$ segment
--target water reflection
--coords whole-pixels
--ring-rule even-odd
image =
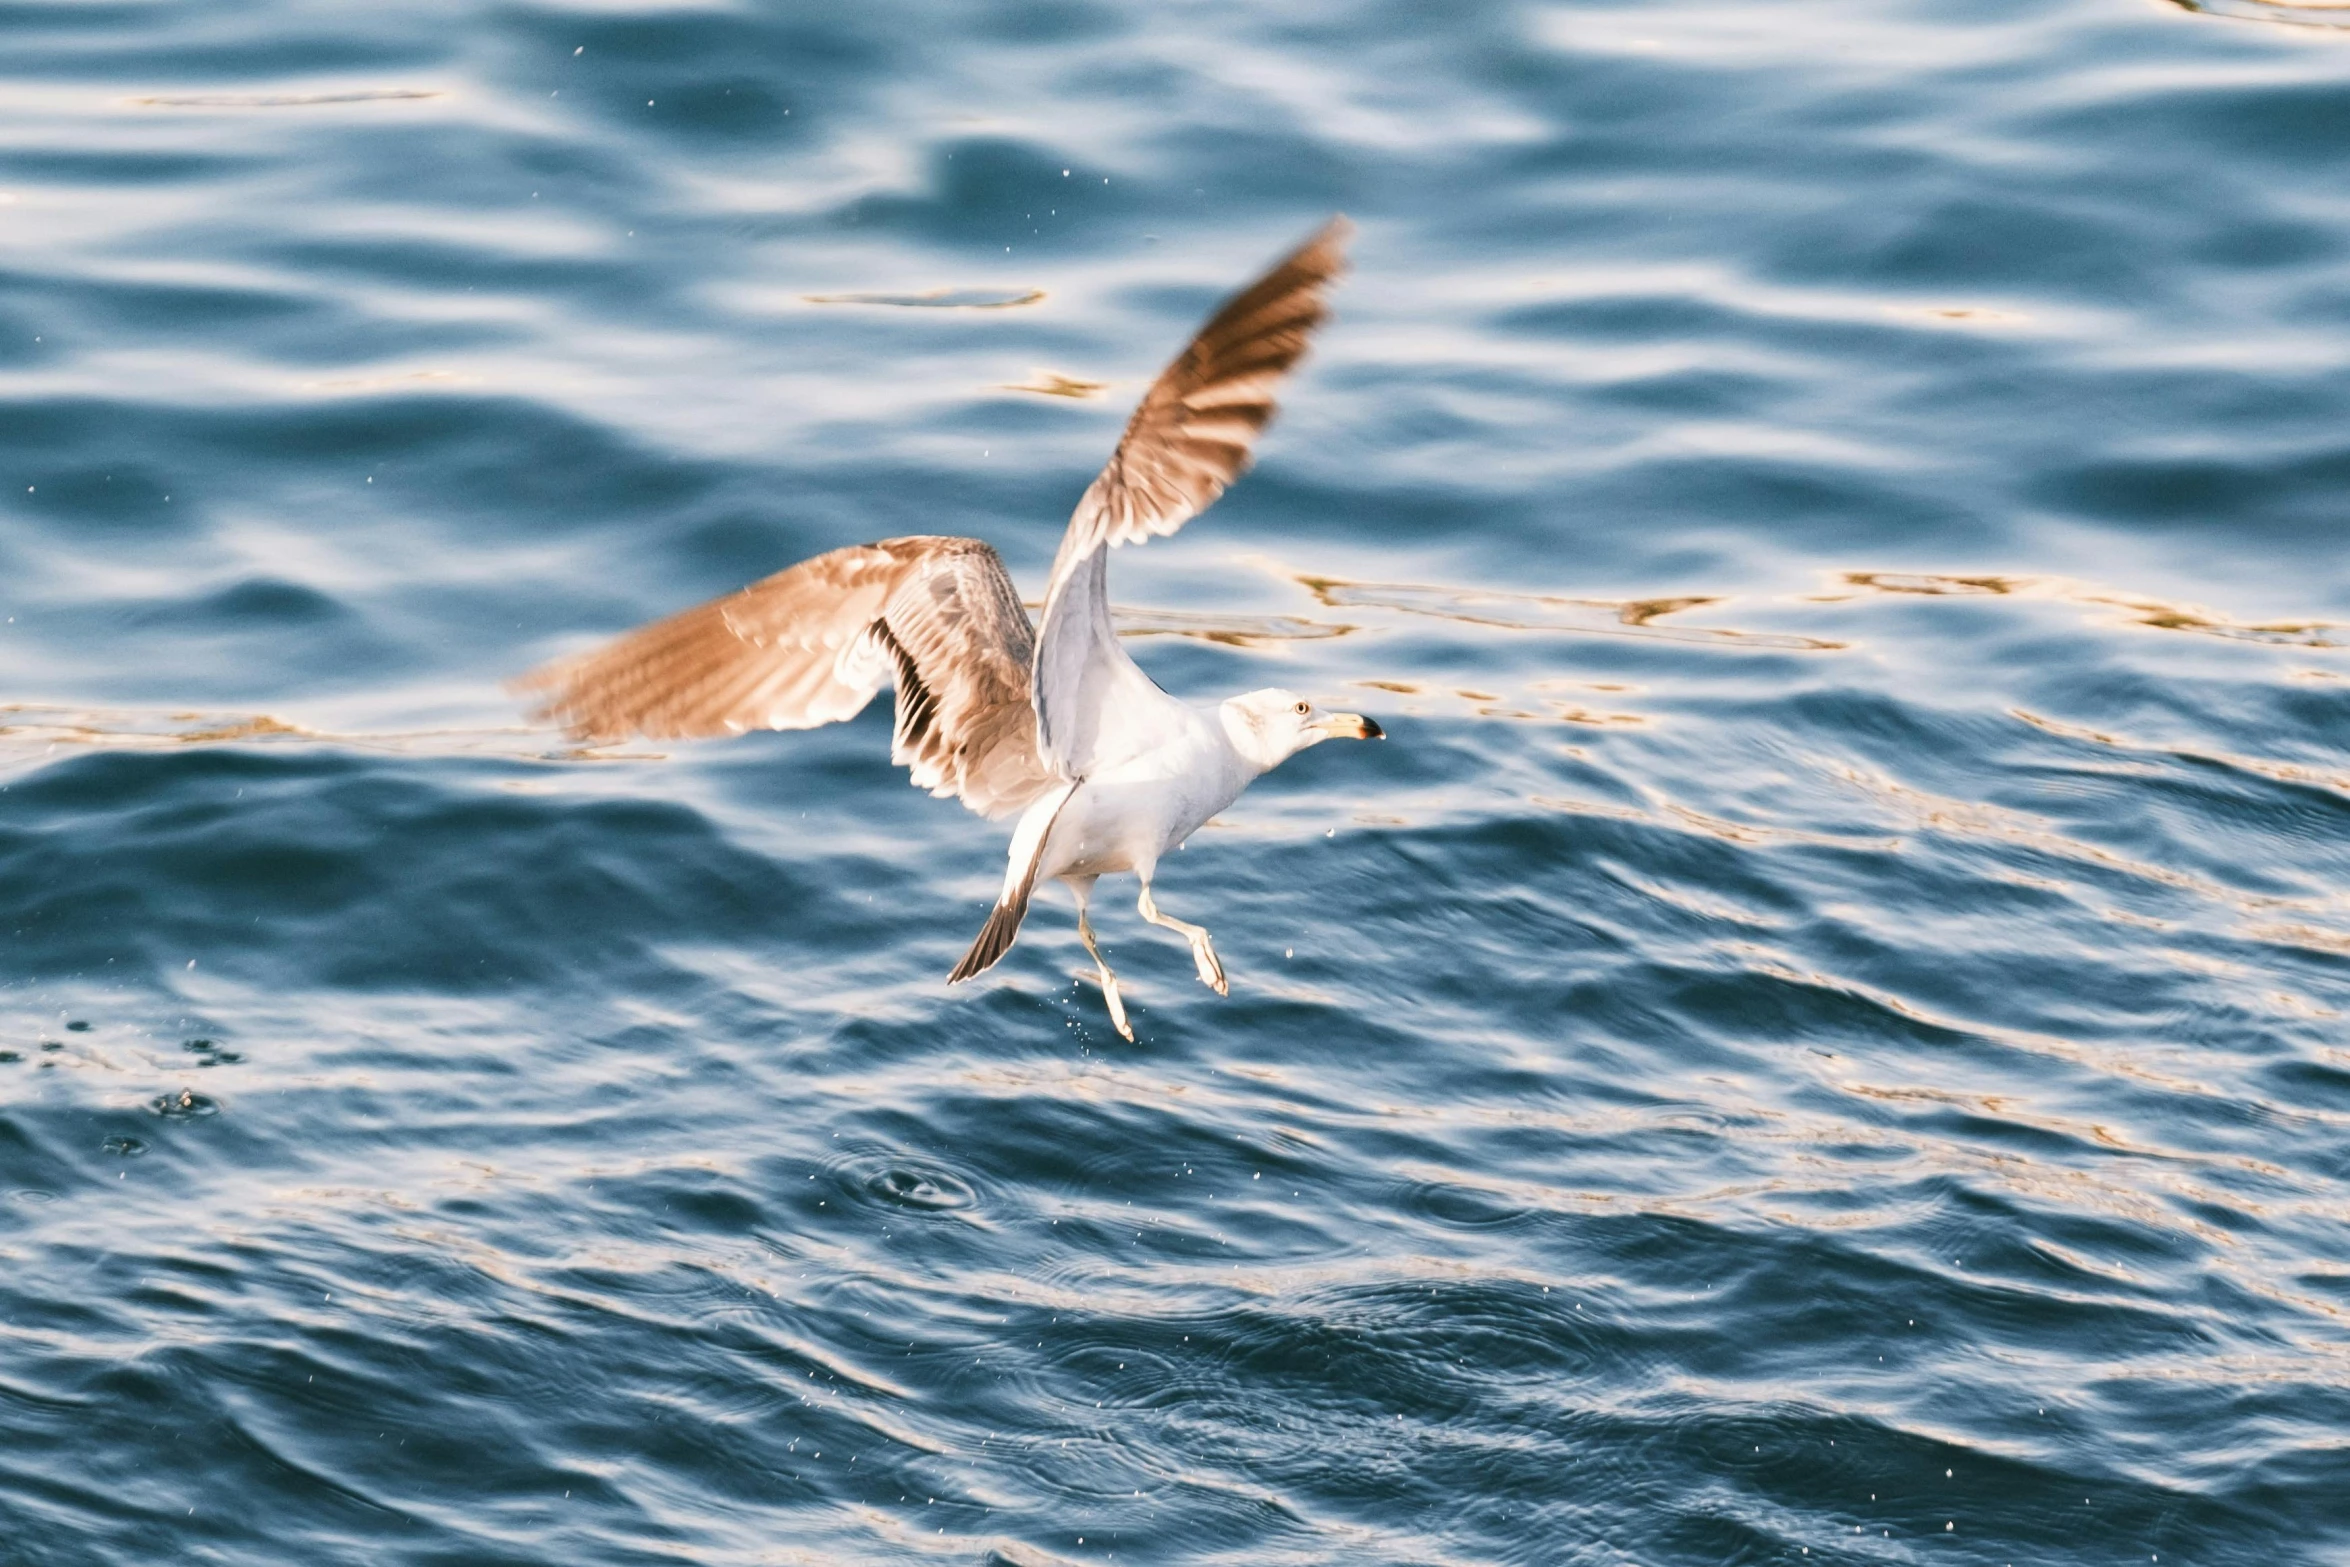
[[[804,302],[825,305],[861,305],[929,309],[962,309],[995,310],[1021,308],[1042,302],[1049,296],[1044,289],[1008,290],[977,288],[944,288],[921,293],[861,292],[802,295]]]
[[[998,389],[1077,400],[1097,399],[1107,388],[1109,383],[1073,377],[1042,368],[1032,371],[1030,380],[1019,383],[1001,383]]]
[[[1517,630],[1648,637],[1667,641],[1785,651],[1836,651],[1845,643],[1800,635],[1659,624],[1665,617],[1724,601],[1715,596],[1694,595],[1613,601],[1398,583],[1356,582],[1302,575],[1294,578],[1326,606],[1379,609],[1443,619],[1471,625]]]
[[[374,89],[304,94],[247,94],[229,93],[144,96],[128,100],[140,107],[186,108],[301,108],[374,102],[428,100],[446,96],[442,91],[431,89]]]
[[[2172,0],[2173,4],[2189,12],[2223,18],[2262,21],[2312,28],[2350,28],[2350,7],[2335,0]]]
[[[1265,648],[1287,643],[1325,640],[1349,635],[1357,626],[1290,615],[1213,614],[1115,605],[1111,614],[1117,633],[1125,637],[1180,636],[1243,649]]]
[[[2018,580],[1996,576],[1949,576],[1892,572],[1849,572],[1844,575],[1845,582],[1882,592],[1934,596],[1986,594],[2004,596],[2016,591]]]
[[[178,710],[99,709],[19,703],[0,707],[0,771],[23,770],[52,762],[62,749],[149,750],[189,747],[299,744],[411,755],[501,757],[519,760],[546,760],[550,731],[519,726],[370,732],[321,730],[267,714],[239,714]],[[564,755],[587,755],[565,749]]]
[[[2238,621],[2203,607],[2184,605],[2061,578],[1991,575],[1944,575],[1879,571],[1851,571],[1841,574],[1843,583],[1873,592],[1930,597],[2014,596],[2035,595],[2123,609],[2133,624],[2152,629],[2178,631],[2239,641],[2329,649],[2346,645],[2334,635],[2344,629],[2340,624],[2316,619],[2255,623]],[[1819,601],[1834,602],[1837,595],[1821,595]]]

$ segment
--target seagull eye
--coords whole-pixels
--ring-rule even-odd
[[[1294,711],[1298,716],[1306,716],[1310,711],[1310,705],[1303,700],[1295,704]]]

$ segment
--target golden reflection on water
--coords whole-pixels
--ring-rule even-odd
[[[519,760],[548,761],[547,730],[520,727],[353,733],[317,730],[266,714],[228,714],[187,711],[103,710],[19,703],[0,706],[0,773],[39,766],[53,759],[60,748],[159,750],[180,747],[266,743],[316,744],[418,755],[501,756]],[[587,752],[566,752],[565,759],[590,757]],[[606,759],[616,753],[600,752],[593,758]]]
[[[1635,599],[1609,600],[1430,584],[1359,581],[1291,570],[1261,559],[1250,561],[1304,587],[1321,606],[1437,618],[1471,626],[1503,630],[1643,637],[1722,648],[1814,652],[1845,651],[1851,643],[1826,637],[1685,624],[1677,618],[1690,611],[1732,603],[1731,597],[1716,593],[1665,594]],[[1837,591],[1789,597],[1776,603],[1842,603],[1870,594],[1939,598],[2055,599],[2124,612],[2130,625],[2244,642],[2329,650],[2350,646],[2343,624],[2321,620],[2242,621],[2213,610],[2063,578],[1997,574],[1944,574],[1878,570],[1847,570],[1836,575]],[[1405,682],[1393,682],[1380,688],[1405,691]],[[2305,678],[2330,678],[2325,671],[2310,671]]]
[[[1218,615],[1148,608],[1113,607],[1113,621],[1118,634],[1125,637],[1180,636],[1237,648],[1262,650],[1290,642],[1324,640],[1348,635],[1358,629],[1355,625],[1283,615]]]
[[[1775,650],[1830,651],[1843,649],[1844,643],[1804,636],[1657,623],[1669,616],[1725,601],[1718,596],[1694,595],[1626,600],[1602,600],[1400,583],[1361,582],[1301,574],[1291,576],[1321,603],[1332,608],[1370,608],[1450,620],[1465,624],[1515,630],[1654,637],[1660,640]]]
[[[2253,642],[2330,649],[2346,645],[2331,634],[2347,629],[2337,623],[2318,621],[2242,622],[2201,606],[2179,604],[2066,579],[1992,575],[1961,576],[1883,571],[1846,571],[1838,578],[1844,585],[1871,592],[1931,597],[1992,596],[2012,597],[2035,596],[2121,609],[2139,626]],[[1844,602],[1855,595],[1832,592],[1814,596],[1814,602]]]
[[[944,288],[920,293],[858,292],[801,296],[804,302],[822,305],[856,305],[943,309],[1011,309],[1033,305],[1047,299],[1048,292],[1040,287],[1014,291],[980,288]]]
[[[2006,595],[2015,591],[2018,579],[1993,576],[1970,577],[1909,574],[1893,572],[1848,572],[1843,579],[1849,583],[1883,592],[1939,596],[1974,594]]]
[[[1077,400],[1097,399],[1111,383],[1068,376],[1048,369],[1036,368],[1026,382],[1000,384],[997,389]]]
[[[2228,19],[2262,21],[2307,28],[2350,29],[2350,4],[2340,0],[2170,0],[2177,8],[2196,14]]]
[[[2155,629],[2187,631],[2239,640],[2328,648],[2344,646],[2324,633],[2339,629],[2327,622],[2248,624],[2223,621],[2198,613],[2159,606],[2128,604],[2120,599],[2103,599],[2142,612],[2138,623]]]

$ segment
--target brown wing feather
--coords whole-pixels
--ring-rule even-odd
[[[1038,753],[1028,687],[1034,635],[1017,591],[995,551],[977,539],[941,540],[893,590],[884,607],[876,638],[893,663],[898,693],[892,760],[909,768],[913,782],[941,796],[955,795],[980,814],[995,818],[1026,806],[1053,782]]]
[[[1214,501],[1248,466],[1255,440],[1276,413],[1275,390],[1328,314],[1324,292],[1344,268],[1344,247],[1353,227],[1339,216],[1219,310],[1153,384],[1134,413],[1111,460],[1082,497],[1056,559],[1055,574],[1105,540],[1117,546],[1171,533]]]
[[[517,688],[542,694],[536,716],[557,721],[583,742],[607,743],[635,735],[658,739],[681,739],[742,732],[748,729],[811,727],[855,715],[879,685],[841,680],[842,655],[866,634],[907,565],[901,552],[877,543],[836,550],[798,564],[750,586],[637,629],[594,651],[543,667],[516,682]]]
[[[1025,611],[999,558],[982,540],[912,536],[831,551],[730,594],[631,632],[603,648],[543,668],[516,683],[543,696],[536,716],[556,720],[584,742],[605,743],[632,735],[672,739],[816,726],[854,716],[892,678],[899,692],[892,759],[908,767],[916,784],[992,817],[1023,807],[1051,782],[1036,751],[1028,684],[1033,641]]]

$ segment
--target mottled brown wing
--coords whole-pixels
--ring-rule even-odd
[[[905,552],[876,543],[835,550],[792,566],[755,584],[629,632],[602,648],[546,666],[515,682],[518,688],[543,694],[535,716],[558,721],[583,742],[607,743],[633,736],[673,740],[743,732],[752,728],[807,728],[850,717],[863,708],[887,674],[886,666],[844,670],[907,567]]]
[[[1023,807],[1051,782],[1036,750],[1027,680],[1033,645],[1030,624],[1001,561],[982,540],[912,536],[832,551],[730,594],[629,633],[603,648],[545,667],[516,683],[543,696],[536,716],[554,719],[583,741],[606,744],[632,735],[676,739],[817,726],[855,716],[884,683],[894,681],[898,694],[893,758],[934,794],[959,796],[975,811],[995,817]]]
[[[1158,377],[1133,413],[1116,451],[1079,502],[1056,559],[1055,574],[1099,543],[1121,545],[1171,533],[1215,500],[1248,467],[1254,442],[1276,413],[1275,387],[1302,355],[1314,331],[1327,317],[1326,288],[1343,271],[1351,224],[1338,216],[1221,308]]]
[[[955,796],[981,815],[996,818],[1022,810],[1057,782],[1039,754],[1028,678],[1033,655],[1033,630],[1011,578],[993,549],[979,540],[943,539],[893,589],[875,629],[876,641],[891,661],[898,692],[891,760],[908,768],[913,782],[939,796]]]

